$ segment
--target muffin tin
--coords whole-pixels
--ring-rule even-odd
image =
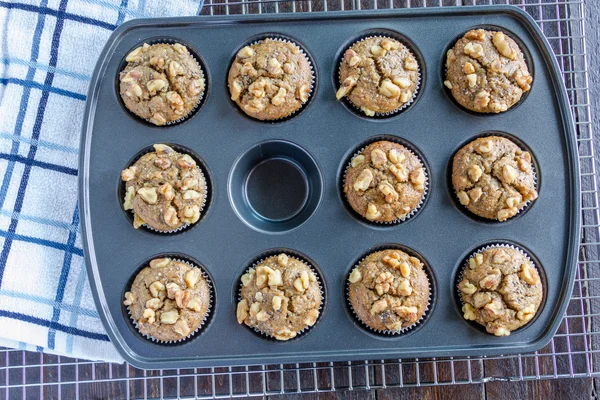
[[[80,207],[86,263],[97,308],[113,343],[128,362],[141,368],[177,368],[278,363],[464,355],[485,356],[533,351],[543,347],[557,330],[572,290],[580,231],[579,175],[575,132],[566,93],[555,58],[535,22],[517,7],[491,6],[355,12],[152,19],[128,21],[114,32],[99,58],[91,83],[84,118],[80,163]],[[493,337],[462,318],[455,289],[456,277],[465,258],[475,249],[490,242],[510,242],[527,249],[545,276],[545,300],[534,321],[507,337]],[[122,207],[120,173],[137,153],[154,143],[170,143],[189,148],[201,158],[211,191],[202,219],[191,228],[175,234],[159,234],[143,229],[135,230]],[[274,249],[289,249],[308,257],[321,274],[326,300],[318,323],[295,341],[281,342],[266,339],[237,324],[235,313],[240,276],[261,254]],[[537,162],[539,197],[524,214],[503,223],[488,223],[473,217],[458,206],[447,178],[451,158],[463,144],[489,130],[515,136],[531,150]],[[129,282],[146,260],[163,253],[180,254],[196,260],[210,273],[215,291],[211,321],[195,336],[178,344],[156,344],[137,333],[121,302]],[[368,332],[349,314],[345,298],[346,276],[357,260],[384,244],[402,245],[421,255],[430,267],[434,288],[427,317],[418,327],[404,334],[386,337]],[[464,31],[483,25],[504,31],[524,45],[534,77],[531,91],[517,106],[499,115],[477,115],[466,111],[453,102],[443,87],[445,51]],[[227,69],[239,46],[256,36],[266,34],[290,36],[310,52],[317,77],[310,102],[301,112],[283,122],[266,123],[250,119],[230,100],[226,83]],[[368,139],[390,134],[415,146],[428,167],[429,193],[419,212],[401,224],[371,225],[349,211],[339,184],[350,156]],[[117,81],[127,53],[144,42],[180,41],[201,57],[208,86],[201,106],[186,121],[170,126],[157,127],[141,121],[124,108],[119,97]],[[369,118],[357,114],[335,98],[340,54],[348,44],[374,30],[394,31],[418,50],[421,63],[421,82],[418,96],[410,106],[389,118]]]

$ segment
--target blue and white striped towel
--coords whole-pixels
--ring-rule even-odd
[[[88,84],[98,55],[113,30],[126,20],[133,18],[199,14],[203,0],[52,0],[30,1],[17,2],[0,1],[0,221],[0,346],[42,351],[95,360],[122,361],[106,334],[94,305],[85,270],[79,226],[77,199],[77,174],[79,139]]]

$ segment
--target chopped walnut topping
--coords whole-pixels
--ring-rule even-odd
[[[354,182],[353,187],[355,191],[366,191],[369,187],[373,179],[373,173],[368,169],[364,169],[359,175],[356,181]]]
[[[464,280],[460,282],[459,287],[460,291],[466,294],[473,294],[477,291],[477,287],[467,280]]]
[[[357,267],[353,269],[349,277],[349,282],[352,283],[356,283],[362,280],[362,275],[358,267]]]
[[[378,295],[381,296],[384,294],[389,292],[391,285],[393,282],[393,276],[390,272],[386,271],[381,273],[380,273],[378,277],[376,279],[376,283],[375,288],[377,292]]]
[[[382,299],[377,301],[373,304],[373,305],[370,311],[371,315],[374,315],[386,310],[387,308],[387,304],[386,300]]]
[[[527,284],[532,285],[537,285],[539,282],[539,277],[536,273],[536,272],[529,264],[525,263],[521,265],[521,269],[519,275]]]
[[[135,296],[130,292],[126,292],[125,295],[125,301],[123,301],[123,304],[126,306],[130,306],[135,300]]]
[[[477,317],[475,310],[476,311],[474,307],[467,303],[465,303],[462,307],[463,317],[464,319],[469,320],[475,320]]]

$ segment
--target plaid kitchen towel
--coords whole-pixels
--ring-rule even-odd
[[[95,308],[85,270],[77,204],[77,177],[79,140],[88,84],[97,58],[110,34],[119,25],[130,18],[188,15],[198,14],[204,0],[52,0],[24,1],[18,2],[0,1],[0,320],[0,346],[42,351],[95,360],[122,361],[105,332]]]

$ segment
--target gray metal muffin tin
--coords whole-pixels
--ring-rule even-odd
[[[80,208],[86,261],[95,302],[112,342],[128,362],[142,368],[178,368],[254,364],[467,355],[488,356],[537,350],[546,344],[557,330],[571,293],[576,265],[580,218],[576,138],[566,93],[555,58],[536,23],[516,7],[494,6],[380,11],[222,17],[194,17],[127,21],[113,33],[99,58],[89,89],[81,146],[80,171]],[[179,234],[162,235],[132,228],[119,199],[120,172],[140,149],[161,142],[178,144],[193,149],[203,160],[212,184],[209,206],[199,224]],[[507,337],[493,337],[462,318],[455,292],[455,277],[465,257],[482,244],[500,241],[515,242],[535,256],[546,277],[544,305],[535,321]],[[278,342],[260,337],[236,322],[235,309],[240,275],[259,254],[274,248],[290,248],[312,259],[321,272],[327,296],[320,321],[298,340]],[[525,214],[503,223],[489,223],[472,217],[457,205],[447,176],[451,157],[464,144],[485,131],[500,131],[515,136],[529,147],[538,163],[539,197]],[[352,266],[371,249],[387,243],[401,244],[422,255],[431,267],[434,290],[428,318],[417,328],[404,335],[384,337],[367,332],[349,313],[345,300],[345,280]],[[187,255],[202,264],[212,277],[215,287],[214,308],[210,323],[191,339],[181,344],[156,344],[135,331],[122,303],[128,283],[148,258],[162,253]],[[430,193],[422,211],[406,222],[390,226],[368,224],[349,211],[340,189],[340,176],[350,156],[367,138],[393,134],[413,144],[425,157],[429,167]],[[445,51],[465,30],[481,25],[496,27],[521,40],[535,78],[530,92],[520,104],[500,115],[474,115],[456,105],[442,86]],[[312,56],[318,81],[309,104],[296,116],[281,123],[264,123],[248,118],[230,101],[226,83],[227,72],[237,49],[255,35],[274,32],[296,39]],[[202,56],[209,84],[204,103],[190,119],[174,126],[156,127],[137,119],[122,106],[116,83],[127,52],[146,41],[154,42],[169,39],[180,41]],[[334,98],[339,57],[347,45],[367,31],[383,29],[398,32],[415,45],[421,58],[422,85],[417,99],[408,109],[389,119],[362,118]]]

